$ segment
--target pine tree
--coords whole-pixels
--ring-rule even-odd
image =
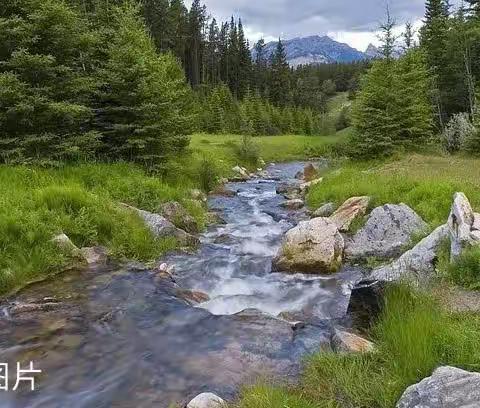
[[[15,14],[8,15],[3,9],[3,23],[9,28],[0,34],[5,42],[2,48],[2,57],[4,61],[0,75],[0,158],[5,161],[22,162],[34,161],[47,164],[92,153],[97,145],[98,135],[84,128],[93,114],[87,103],[95,90],[96,84],[89,65],[85,63],[85,57],[91,54],[91,48],[95,39],[83,20],[73,8],[58,0],[15,1],[15,7],[6,8]]]
[[[217,85],[220,81],[220,35],[218,26],[214,17],[209,26],[209,30],[208,39],[205,50],[207,63],[206,66],[206,80],[208,84]]]
[[[254,77],[253,81],[255,89],[259,90],[260,93],[264,98],[266,95],[268,76],[268,59],[266,53],[266,45],[264,39],[260,39],[254,46],[255,59],[254,64]]]
[[[104,153],[111,157],[141,162],[149,166],[154,166],[170,155],[182,151],[188,144],[187,134],[190,128],[189,105],[190,97],[183,73],[175,58],[171,54],[157,55],[155,46],[138,15],[138,8],[127,2],[123,7],[116,9],[115,16],[119,28],[109,47],[108,54],[108,61],[103,72],[104,87],[101,96],[101,116],[97,122],[106,146]]]
[[[206,20],[206,7],[201,5],[200,0],[194,0],[188,15],[188,37],[187,50],[186,67],[187,77],[192,86],[197,86],[202,82],[203,66],[202,66],[204,47],[204,42],[203,33]]]
[[[239,65],[238,68],[238,96],[241,100],[245,94],[247,90],[250,86],[252,71],[252,58],[248,41],[245,37],[242,23],[239,18],[238,25],[238,53],[239,51],[238,60]]]
[[[286,55],[286,51],[280,38],[279,40],[276,49],[272,57],[271,66],[271,74],[269,90],[270,90],[270,100],[276,105],[281,106],[289,104],[290,88],[290,71]]]

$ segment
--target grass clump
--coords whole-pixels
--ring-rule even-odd
[[[407,286],[400,286],[391,289],[387,294],[384,310],[380,320],[371,331],[370,336],[376,345],[377,351],[369,354],[353,354],[339,355],[332,353],[320,353],[312,357],[307,363],[303,379],[297,388],[287,388],[262,386],[246,390],[239,404],[241,408],[262,408],[284,406],[275,404],[279,401],[291,401],[289,408],[317,407],[340,408],[348,407],[363,408],[393,408],[403,392],[409,386],[430,375],[436,367],[443,365],[451,365],[473,371],[480,370],[480,341],[478,334],[480,327],[480,317],[476,315],[453,315],[441,308],[435,299],[422,293],[412,292]]]
[[[144,261],[152,260],[177,245],[173,239],[156,239],[137,215],[117,204],[122,202],[154,212],[164,202],[172,200],[183,202],[201,226],[205,211],[188,201],[188,186],[178,185],[172,186],[155,177],[146,175],[142,168],[129,164],[89,164],[53,169],[0,166],[0,252],[0,294],[4,293],[58,270],[72,261],[70,254],[61,252],[51,240],[56,234],[65,233],[79,247],[103,245],[115,256]]]
[[[440,269],[448,280],[454,284],[464,287],[470,290],[480,290],[480,247],[474,247],[466,248],[458,258],[454,262],[450,263],[449,251],[442,254]]]

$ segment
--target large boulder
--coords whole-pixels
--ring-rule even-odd
[[[397,404],[396,408],[472,408],[480,406],[480,374],[468,372],[454,367],[445,366],[437,369],[432,376],[427,378],[416,384],[409,387],[405,392]]]
[[[443,225],[434,230],[430,235],[425,238],[412,249],[406,252],[399,258],[388,265],[376,268],[368,278],[372,280],[389,281],[398,281],[406,278],[418,282],[424,282],[430,280],[434,274],[437,257],[442,241],[448,238],[449,229],[447,225]]]
[[[308,221],[300,222],[298,226],[288,231],[283,241],[282,246],[277,256],[273,261],[273,269],[277,271],[291,272],[316,273],[333,273],[337,271],[341,264],[344,246],[344,241],[334,222],[326,218],[316,218]]]
[[[370,257],[383,258],[392,258],[400,255],[403,249],[408,244],[415,233],[425,232],[428,226],[411,208],[404,204],[395,205],[388,204],[381,207],[375,208],[370,215],[366,224],[363,228],[354,235],[354,237],[346,242],[345,255],[348,259],[353,260],[364,259]]]
[[[123,204],[124,207],[138,214],[142,218],[146,225],[156,238],[166,238],[171,237],[176,239],[180,245],[187,246],[197,246],[199,242],[198,238],[177,227],[163,216],[136,208],[125,204]]]
[[[197,396],[187,404],[186,408],[219,408],[226,407],[226,404],[224,400],[215,394],[211,393],[202,393]]]
[[[189,233],[194,234],[199,232],[198,226],[195,220],[180,203],[173,201],[165,203],[161,207],[161,214],[172,223],[179,228]]]
[[[451,211],[448,221],[451,243],[451,256],[453,260],[459,256],[463,250],[466,247],[480,243],[480,233],[478,215],[474,213],[469,201],[464,193],[455,193]]]
[[[352,223],[357,217],[365,215],[369,205],[370,201],[370,197],[366,196],[360,197],[353,197],[349,199],[336,210],[330,218],[336,225],[339,231],[343,232],[347,232],[349,230]]]

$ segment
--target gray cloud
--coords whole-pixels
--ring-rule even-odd
[[[317,34],[321,35],[333,32],[354,32],[362,33],[375,31],[385,15],[387,0],[230,0],[205,0],[208,9],[215,16],[221,19],[225,19],[234,14],[241,17],[251,33],[262,33],[267,37],[280,37],[289,38]],[[420,20],[424,12],[424,0],[389,0],[389,6],[392,14],[398,23]]]

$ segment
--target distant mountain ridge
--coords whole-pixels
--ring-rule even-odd
[[[338,62],[343,63],[347,63],[370,59],[370,56],[352,47],[347,44],[338,42],[327,36],[320,36],[316,35],[312,36],[282,41],[285,47],[288,62],[293,68],[302,65],[332,63]],[[271,42],[266,44],[266,51],[267,57],[270,57],[274,52],[278,42]]]

